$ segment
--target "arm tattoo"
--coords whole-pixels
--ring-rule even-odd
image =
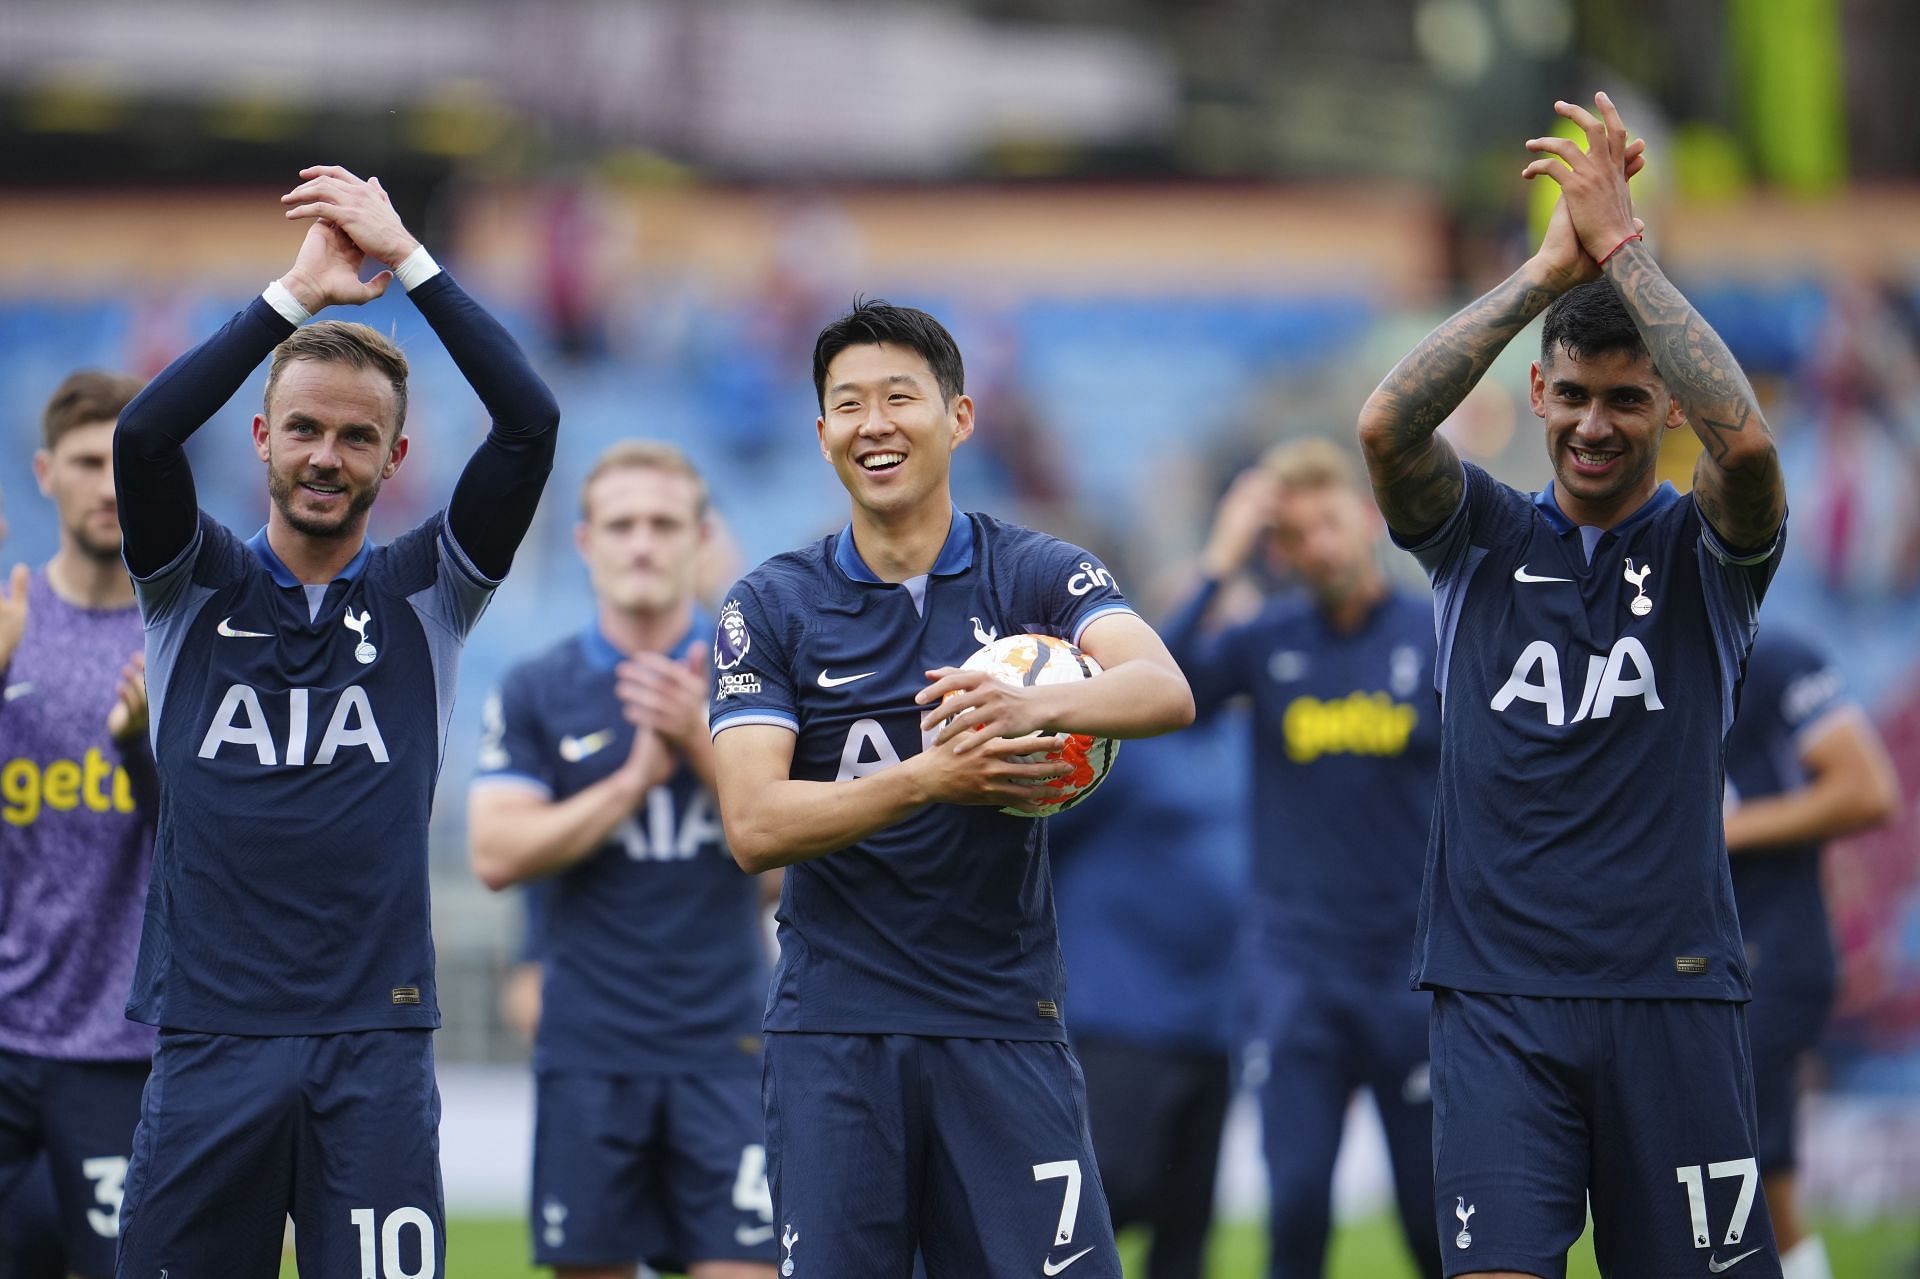
[[[1658,372],[1686,414],[1705,451],[1696,470],[1695,496],[1703,515],[1724,540],[1741,550],[1761,547],[1771,542],[1785,514],[1784,483],[1775,448],[1751,386],[1724,342],[1667,278],[1641,243],[1630,243],[1608,262],[1608,276],[1644,340]]]
[[[1523,278],[1524,272],[1519,272],[1444,322],[1396,365],[1370,397],[1362,413],[1361,436],[1376,499],[1389,526],[1406,537],[1431,532],[1452,515],[1461,498],[1465,477],[1450,444],[1433,434],[1484,375],[1503,348],[1551,303],[1556,294]]]

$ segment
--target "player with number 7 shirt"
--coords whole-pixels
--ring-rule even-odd
[[[1721,828],[1723,754],[1760,608],[1784,544],[1785,493],[1776,452],[1747,380],[1720,338],[1666,278],[1641,237],[1627,182],[1645,158],[1604,93],[1593,110],[1557,102],[1587,139],[1534,138],[1524,176],[1554,180],[1562,192],[1539,250],[1510,279],[1439,326],[1390,372],[1361,410],[1359,429],[1377,499],[1395,540],[1415,553],[1433,580],[1439,637],[1435,681],[1444,706],[1439,784],[1415,945],[1413,980],[1435,992],[1431,1029],[1436,1215],[1446,1273],[1559,1277],[1590,1210],[1602,1275],[1781,1274],[1757,1174],[1751,1055],[1743,1010],[1750,993]],[[1530,373],[1531,408],[1543,421],[1553,480],[1538,495],[1518,492],[1459,460],[1437,430],[1511,339],[1544,312],[1541,352]],[[1655,463],[1664,432],[1689,425],[1704,445],[1690,496],[1657,482]]]
[[[409,234],[377,181],[325,165],[307,169],[284,199],[287,218],[309,224],[293,266],[211,338],[166,368],[122,414],[113,454],[127,561],[144,621],[155,752],[161,775],[159,827],[129,1016],[161,1028],[129,1167],[117,1273],[130,1279],[275,1273],[289,1214],[301,1273],[374,1279],[432,1279],[446,1270],[431,1029],[438,1025],[427,895],[427,828],[463,643],[509,568],[551,468],[559,415],[552,396],[510,337]],[[329,305],[370,302],[397,277],[494,420],[442,510],[386,546],[367,540],[368,510],[407,457],[407,359],[389,339],[365,325],[307,319]],[[250,431],[270,499],[265,527],[244,540],[199,510],[184,444],[271,355],[263,406]],[[358,275],[367,257],[392,267],[365,282]]]
[[[953,337],[927,313],[868,300],[822,330],[813,352],[820,450],[850,497],[851,522],[837,534],[764,563],[728,592],[715,638],[712,723],[722,815],[735,859],[752,872],[786,866],[779,918],[780,957],[767,1003],[764,1089],[771,1184],[784,1277],[908,1279],[919,1251],[930,1279],[1042,1273],[1120,1279],[1119,1257],[1089,1138],[1083,1077],[1065,1041],[1065,981],[1054,926],[1045,821],[1002,813],[1071,770],[1066,762],[1018,758],[1062,747],[1064,737],[1012,740],[1036,732],[1125,738],[1165,733],[1192,721],[1192,694],[1159,637],[1135,614],[1100,561],[1077,546],[953,506],[950,455],[972,435],[974,411]],[[1085,681],[1017,688],[960,666],[980,646],[1015,633],[1044,633],[1080,645],[1105,671]]]

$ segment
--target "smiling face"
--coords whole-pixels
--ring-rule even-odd
[[[37,451],[33,466],[41,491],[54,502],[60,525],[63,543],[93,560],[115,560],[121,551],[121,531],[118,521],[111,449],[114,422],[106,421],[77,425],[65,431],[51,447]]]
[[[691,476],[658,467],[633,465],[611,468],[592,480],[583,494],[584,514],[576,529],[576,544],[588,570],[594,593],[604,604],[622,613],[658,616],[693,598],[695,574],[707,529],[699,483]]]
[[[1652,495],[1655,487],[1655,467],[1664,431],[1683,425],[1686,418],[1645,353],[1627,348],[1580,355],[1556,344],[1531,368],[1531,408],[1545,423],[1546,442],[1556,481],[1556,495],[1564,512],[1578,523],[1609,527],[1634,511]]]
[[[253,433],[257,453],[267,467],[269,491],[277,518],[294,532],[312,538],[341,539],[359,535],[382,483],[399,469],[408,448],[408,439],[399,433],[396,398],[391,380],[376,370],[330,361],[296,358],[280,372],[263,415],[254,417]]]
[[[821,449],[857,507],[881,521],[903,517],[936,503],[945,511],[951,452],[972,434],[974,405],[966,395],[956,395],[950,403],[943,399],[935,374],[925,358],[910,348],[892,343],[849,345],[828,363],[824,380],[823,413],[816,423]]]

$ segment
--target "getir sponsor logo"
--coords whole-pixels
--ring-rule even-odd
[[[1343,698],[1325,701],[1309,696],[1298,697],[1288,704],[1281,721],[1288,755],[1295,763],[1310,763],[1326,754],[1393,756],[1404,754],[1419,717],[1414,706],[1394,701],[1387,693],[1355,691]]]
[[[88,750],[82,760],[58,759],[42,764],[32,759],[15,758],[0,768],[0,819],[14,826],[32,825],[44,810],[132,813],[136,809],[127,772],[94,747]]]

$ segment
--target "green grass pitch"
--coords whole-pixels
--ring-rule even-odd
[[[1907,1219],[1856,1226],[1828,1225],[1823,1229],[1836,1275],[1856,1279],[1903,1279],[1920,1273],[1920,1214]],[[449,1225],[447,1279],[529,1279],[549,1273],[530,1266],[525,1223],[517,1220],[456,1219]],[[1414,1279],[1412,1269],[1404,1262],[1397,1225],[1385,1218],[1350,1225],[1338,1231],[1332,1247],[1328,1279]],[[1209,1279],[1259,1279],[1266,1246],[1259,1227],[1247,1224],[1229,1224],[1217,1229],[1212,1243]],[[1568,1279],[1598,1279],[1589,1248],[1584,1240],[1575,1248]],[[1143,1275],[1137,1239],[1122,1240],[1130,1276]],[[292,1279],[297,1273],[290,1258],[282,1268],[282,1279]]]

